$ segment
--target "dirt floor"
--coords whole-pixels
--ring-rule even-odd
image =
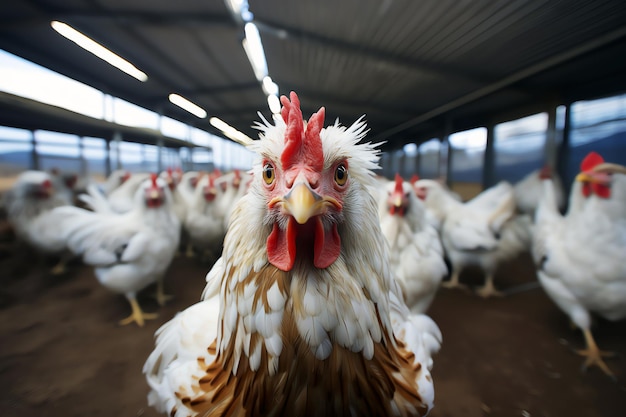
[[[46,272],[50,266],[25,249],[19,250],[3,242],[0,261],[0,416],[157,416],[146,404],[147,386],[141,371],[144,360],[153,347],[153,335],[156,329],[176,313],[199,299],[209,265],[183,257],[175,258],[165,285],[176,298],[164,308],[158,309],[149,288],[139,300],[147,312],[159,311],[159,318],[142,328],[132,325],[120,327],[117,322],[129,313],[129,306],[123,297],[110,293],[98,284],[89,268],[78,263],[71,265],[66,275],[57,278]],[[596,368],[583,373],[579,370],[583,360],[571,351],[583,345],[581,333],[571,328],[568,321],[539,288],[514,292],[536,280],[530,259],[526,256],[506,265],[499,275],[498,286],[511,292],[504,298],[484,300],[464,291],[441,289],[430,312],[444,334],[443,350],[436,356],[433,373],[436,390],[436,406],[430,416],[523,416],[566,416],[609,417],[626,415],[626,358],[618,358],[607,362],[620,380],[614,383]],[[597,322],[595,333],[600,348],[626,354],[626,322],[615,323]],[[476,285],[481,281],[475,272],[470,271],[462,276],[463,281]]]

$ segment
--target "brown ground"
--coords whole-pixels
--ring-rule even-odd
[[[156,412],[146,406],[147,387],[140,369],[153,346],[153,335],[156,329],[177,312],[199,299],[208,265],[182,257],[175,259],[168,276],[167,287],[177,297],[166,307],[158,310],[161,317],[142,328],[133,325],[121,327],[116,323],[130,312],[124,297],[110,293],[98,284],[88,267],[75,263],[64,277],[55,277],[46,273],[47,267],[26,251],[15,251],[14,247],[5,244],[0,256],[0,416],[157,416]],[[500,298],[484,300],[463,291],[441,289],[430,312],[444,334],[443,350],[435,357],[434,377],[436,389],[436,406],[431,415],[435,417],[452,416],[556,416],[616,417],[626,415],[626,359],[620,358],[607,362],[621,381],[614,383],[595,367],[584,374],[580,372],[581,359],[570,350],[582,346],[581,332],[571,329],[566,318],[538,288]],[[598,322],[595,334],[600,347],[622,354],[626,353],[626,322],[612,323]],[[499,278],[499,287],[505,289],[536,280],[528,256],[506,266]],[[150,288],[140,300],[146,311],[157,311],[157,305],[150,297]],[[474,272],[470,271],[461,278],[466,282],[481,283]]]

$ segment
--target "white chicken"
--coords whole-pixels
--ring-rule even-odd
[[[591,365],[599,366],[608,376],[614,376],[602,358],[606,354],[599,349],[591,333],[591,313],[596,314],[610,320],[626,319],[626,264],[623,259],[626,254],[626,167],[605,162],[598,153],[590,153],[582,162],[581,169],[571,190],[568,212],[563,217],[559,211],[553,183],[550,179],[543,181],[544,193],[536,213],[533,256],[537,266],[539,280],[545,291],[583,333],[587,348],[578,352],[587,358],[583,365],[584,369]]]
[[[385,197],[379,201],[379,213],[382,232],[389,244],[390,252],[390,262],[395,276],[402,286],[405,300],[407,304],[414,313],[424,313],[432,302],[443,278],[447,275],[448,270],[444,260],[444,254],[438,232],[428,221],[425,208],[422,202],[416,195],[411,184],[404,181],[397,173],[394,182],[388,181],[385,187]]]
[[[93,266],[98,281],[109,290],[125,295],[131,305],[132,311],[131,315],[119,323],[123,325],[135,322],[142,327],[145,320],[155,318],[155,314],[147,314],[142,311],[136,299],[136,293],[157,281],[157,300],[162,306],[167,298],[163,291],[163,278],[178,246],[180,223],[173,211],[171,194],[165,182],[153,175],[151,179],[143,182],[136,191],[134,197],[134,207],[125,213],[103,212],[95,212],[76,207],[58,207],[51,211],[50,216],[54,218],[57,232],[71,250],[82,257],[85,263]]]
[[[442,182],[438,180],[428,179],[421,179],[417,178],[415,181],[411,181],[414,191],[418,198],[423,202],[426,209],[427,217],[430,224],[440,232],[447,212],[447,208],[449,201],[454,200],[462,202],[461,196],[451,190]],[[433,190],[435,194],[428,194]]]
[[[163,179],[167,184],[172,195],[172,204],[174,211],[182,224],[185,219],[188,207],[188,203],[183,196],[183,195],[178,189],[183,179],[183,174],[181,169],[173,169],[169,168],[159,174],[159,177]]]
[[[232,182],[232,187],[237,189],[232,195],[230,203],[225,205],[225,211],[223,214],[224,230],[227,230],[230,219],[236,203],[247,191],[250,184],[251,178],[251,174],[237,170],[234,172],[237,172],[236,177]]]
[[[104,183],[99,186],[100,190],[107,196],[114,190],[124,183],[124,182],[130,178],[131,174],[125,170],[120,169],[112,172],[107,178]]]
[[[391,274],[386,246],[378,222],[377,203],[367,189],[374,181],[371,169],[376,169],[377,153],[371,143],[359,143],[365,134],[365,124],[360,120],[346,129],[338,123],[323,129],[323,107],[304,124],[297,96],[291,92],[291,101],[282,96],[282,120],[258,124],[262,138],[249,146],[261,155],[253,168],[253,180],[248,191],[236,205],[225,241],[223,254],[207,275],[207,285],[201,302],[185,310],[157,331],[156,347],[143,367],[150,387],[149,403],[171,416],[278,415],[292,416],[425,415],[432,406],[434,393],[430,371],[433,352],[439,348],[441,334],[435,323],[425,315],[412,315],[401,299],[401,291]]]
[[[132,210],[135,206],[135,195],[138,188],[144,181],[150,177],[150,175],[146,173],[132,173],[122,184],[113,190],[107,195],[107,199],[112,210],[117,213],[124,213]]]
[[[531,172],[513,186],[518,213],[526,214],[533,216],[541,198],[543,190],[542,182],[546,179],[551,178],[553,182],[554,190],[557,202],[557,206],[561,211],[564,207],[565,197],[562,183],[559,177],[552,169],[549,165],[544,165],[542,168]]]
[[[184,229],[189,239],[190,247],[188,247],[188,254],[192,253],[191,247],[200,250],[201,255],[213,258],[219,256],[225,232],[223,220],[218,203],[218,188],[216,187],[214,175],[204,175],[198,182],[195,190],[193,200],[188,208],[184,224]]]
[[[53,208],[71,204],[66,194],[57,192],[51,175],[42,171],[25,171],[20,174],[13,185],[3,196],[3,204],[7,213],[7,218],[14,230],[17,238],[44,254],[60,255],[60,261],[50,270],[55,276],[64,272],[66,263],[69,259],[66,253],[65,241],[56,234],[53,221],[49,217],[49,213]]]
[[[494,287],[494,278],[498,265],[522,252],[529,250],[531,241],[531,219],[527,216],[515,216],[515,202],[511,184],[502,182],[486,190],[468,202],[462,203],[449,194],[443,187],[435,182],[425,183],[420,179],[421,186],[428,187],[426,201],[431,200],[431,206],[438,209],[436,217],[443,220],[441,228],[442,242],[447,256],[452,266],[451,279],[441,284],[445,287],[450,288],[464,287],[459,280],[462,270],[468,266],[479,266],[485,273],[485,285],[476,292],[479,296],[486,297],[502,294]]]

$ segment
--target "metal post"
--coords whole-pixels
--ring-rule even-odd
[[[487,133],[485,149],[484,155],[483,170],[483,177],[482,181],[483,189],[487,189],[495,184],[495,157],[494,138],[495,132],[494,125],[490,124],[487,128]]]
[[[546,139],[544,147],[545,164],[551,167],[555,167],[557,160],[557,142],[556,119],[556,112],[557,108],[556,105],[552,105],[548,111],[548,124],[546,134]]]
[[[567,103],[565,106],[565,113],[561,144],[557,147],[556,165],[557,172],[561,179],[565,190],[566,190],[566,195],[569,195],[571,185],[571,181],[568,174],[568,168],[570,156],[570,147],[571,119],[571,103]]]
[[[31,131],[31,148],[32,146],[31,153],[31,169],[35,170],[39,170],[40,169],[40,165],[39,156],[37,152],[37,143],[35,135],[35,130]]]
[[[79,147],[80,169],[80,175],[82,176],[86,176],[87,174],[87,161],[85,157],[84,142],[84,137],[79,137]]]
[[[116,169],[122,169],[121,156],[121,151],[120,151],[122,139],[122,135],[119,131],[115,131],[113,137],[113,141],[115,142],[116,146]]]

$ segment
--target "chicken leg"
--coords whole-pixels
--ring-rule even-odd
[[[168,301],[172,299],[174,297],[171,295],[165,294],[164,287],[164,277],[159,277],[157,280],[157,291],[155,295],[155,297],[159,305],[159,306],[163,307],[167,302]]]
[[[156,319],[159,315],[152,313],[144,313],[141,308],[134,295],[132,296],[127,296],[131,306],[132,310],[131,315],[124,319],[119,322],[120,325],[127,325],[133,322],[137,323],[141,327],[143,327],[145,320]]]
[[[453,268],[453,273],[452,271],[451,279],[448,281],[442,282],[441,285],[446,288],[456,288],[464,290],[467,290],[467,286],[463,284],[462,285],[459,281],[460,272],[455,268]]]
[[[492,274],[487,274],[485,278],[485,283],[483,287],[476,291],[477,295],[481,297],[486,298],[493,296],[503,297],[501,296],[505,295],[496,289],[493,283],[494,278]]]
[[[583,331],[587,347],[586,349],[576,351],[576,353],[586,358],[582,368],[583,372],[587,370],[589,366],[596,365],[609,377],[614,380],[616,379],[615,375],[610,370],[602,358],[603,357],[610,357],[616,355],[612,352],[606,352],[599,349],[590,330],[586,327]]]

